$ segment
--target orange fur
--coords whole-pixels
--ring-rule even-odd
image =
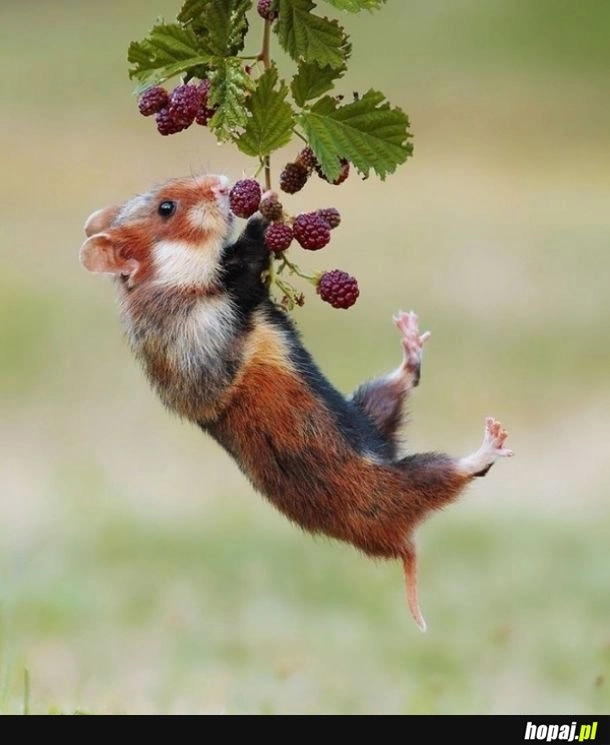
[[[217,420],[208,424],[209,430],[232,454],[258,490],[264,494],[287,516],[311,532],[322,532],[355,545],[370,555],[389,557],[403,556],[407,540],[416,526],[429,512],[455,499],[469,479],[461,475],[453,468],[431,468],[428,473],[422,473],[420,483],[415,483],[399,464],[378,464],[367,460],[351,448],[330,412],[283,358],[283,348],[273,328],[258,327],[251,335],[249,342],[255,350],[231,388],[229,401],[222,410]]]

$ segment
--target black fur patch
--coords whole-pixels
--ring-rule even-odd
[[[224,248],[221,258],[222,273],[221,278],[222,283],[231,298],[245,325],[252,311],[262,303],[269,295],[269,289],[261,277],[262,273],[270,268],[270,252],[264,243],[264,232],[268,224],[262,218],[253,218],[248,223],[244,231],[234,243],[229,245]]]

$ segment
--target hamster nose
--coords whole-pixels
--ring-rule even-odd
[[[216,192],[220,195],[228,195],[229,191],[230,182],[228,177],[224,175],[219,175],[221,176],[217,176],[217,181]]]

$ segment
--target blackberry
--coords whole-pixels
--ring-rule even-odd
[[[302,166],[307,169],[309,175],[314,169],[314,168],[318,167],[318,162],[316,157],[313,151],[310,147],[305,147],[299,154],[296,159],[296,163]]]
[[[153,86],[144,91],[140,97],[138,103],[139,112],[144,116],[150,116],[157,113],[163,108],[167,107],[169,100],[169,94],[162,86]]]
[[[301,190],[306,184],[309,174],[305,167],[296,162],[286,164],[280,175],[279,183],[282,190],[287,193],[293,194]]]
[[[270,250],[278,253],[287,249],[290,245],[293,239],[293,230],[289,225],[282,223],[273,223],[267,227],[265,234],[265,243]]]
[[[203,94],[199,86],[184,84],[176,87],[171,94],[168,109],[170,115],[175,122],[181,124],[184,129],[188,128],[194,121],[202,102]]]
[[[350,166],[349,161],[343,158],[340,159],[342,168],[339,174],[336,179],[331,182],[325,175],[322,170],[319,164],[314,167],[319,177],[325,180],[333,185],[340,185],[348,178],[350,170]]]
[[[248,218],[257,211],[261,198],[261,188],[257,181],[253,179],[243,179],[236,182],[232,188],[229,195],[231,210],[237,217]]]
[[[209,108],[203,104],[198,110],[195,119],[196,124],[203,126],[207,126],[207,125],[216,112],[216,108]]]
[[[275,4],[274,0],[258,0],[257,7],[257,11],[260,16],[264,19],[270,22],[275,20],[278,16],[278,12],[274,8]]]
[[[308,250],[319,250],[328,244],[330,240],[330,228],[327,222],[316,213],[302,213],[295,218],[293,226],[294,235],[298,243],[304,248]]]
[[[162,108],[156,115],[155,119],[157,128],[160,134],[165,136],[182,131],[185,127],[181,124],[175,121],[168,108]]]
[[[342,270],[336,269],[325,272],[321,277],[317,285],[317,291],[323,301],[329,303],[335,308],[342,309],[346,309],[354,305],[359,295],[359,291],[357,280]]]
[[[336,208],[331,207],[327,208],[324,208],[317,210],[317,214],[326,221],[330,228],[333,229],[339,226],[341,222],[341,217],[339,212]]]
[[[278,198],[278,195],[274,192],[266,192],[261,199],[259,206],[259,210],[264,218],[272,222],[281,220],[283,215],[283,207]]]

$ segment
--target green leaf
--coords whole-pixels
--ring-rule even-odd
[[[259,79],[256,89],[248,99],[247,106],[250,116],[244,132],[236,144],[241,151],[248,155],[261,158],[280,148],[288,143],[292,136],[295,115],[290,104],[286,100],[288,93],[288,86],[281,80],[278,87],[278,70],[274,67],[266,71]]]
[[[386,0],[325,0],[330,4],[340,10],[344,10],[352,13],[356,13],[364,10],[368,10],[370,11],[379,9]]]
[[[143,84],[148,85],[161,82],[190,68],[209,62],[210,56],[199,47],[197,39],[193,31],[176,24],[156,24],[147,38],[139,42],[131,42],[128,51],[128,61],[133,65],[128,72],[131,79],[135,78]]]
[[[237,129],[245,127],[248,120],[246,104],[246,98],[249,92],[254,90],[255,84],[249,75],[243,70],[243,61],[234,57],[213,59],[214,70],[210,75],[210,93],[209,106],[218,108],[208,125],[215,133],[219,140],[224,141],[234,139]]]
[[[312,0],[279,0],[279,18],[274,27],[282,47],[295,61],[316,62],[321,66],[326,66],[336,69],[342,68],[351,52],[351,46],[344,30],[336,20],[331,20],[315,15],[311,11],[315,6]]]
[[[296,74],[293,78],[291,84],[291,89],[293,97],[299,107],[303,107],[310,100],[317,98],[333,88],[334,82],[342,76],[346,69],[345,65],[340,68],[334,69],[329,66],[322,67],[316,62],[309,63],[301,63]]]
[[[186,0],[178,16],[178,20],[183,24],[191,28],[207,51],[212,55],[224,57],[229,56],[236,56],[243,48],[245,35],[248,29],[247,12],[252,7],[252,0]]]
[[[335,100],[329,96],[322,98],[310,110],[300,115],[299,122],[327,178],[331,181],[337,177],[341,169],[338,158],[347,158],[365,178],[371,169],[383,180],[412,154],[408,117],[400,108],[391,108],[383,93],[370,89],[362,98],[340,107]]]

